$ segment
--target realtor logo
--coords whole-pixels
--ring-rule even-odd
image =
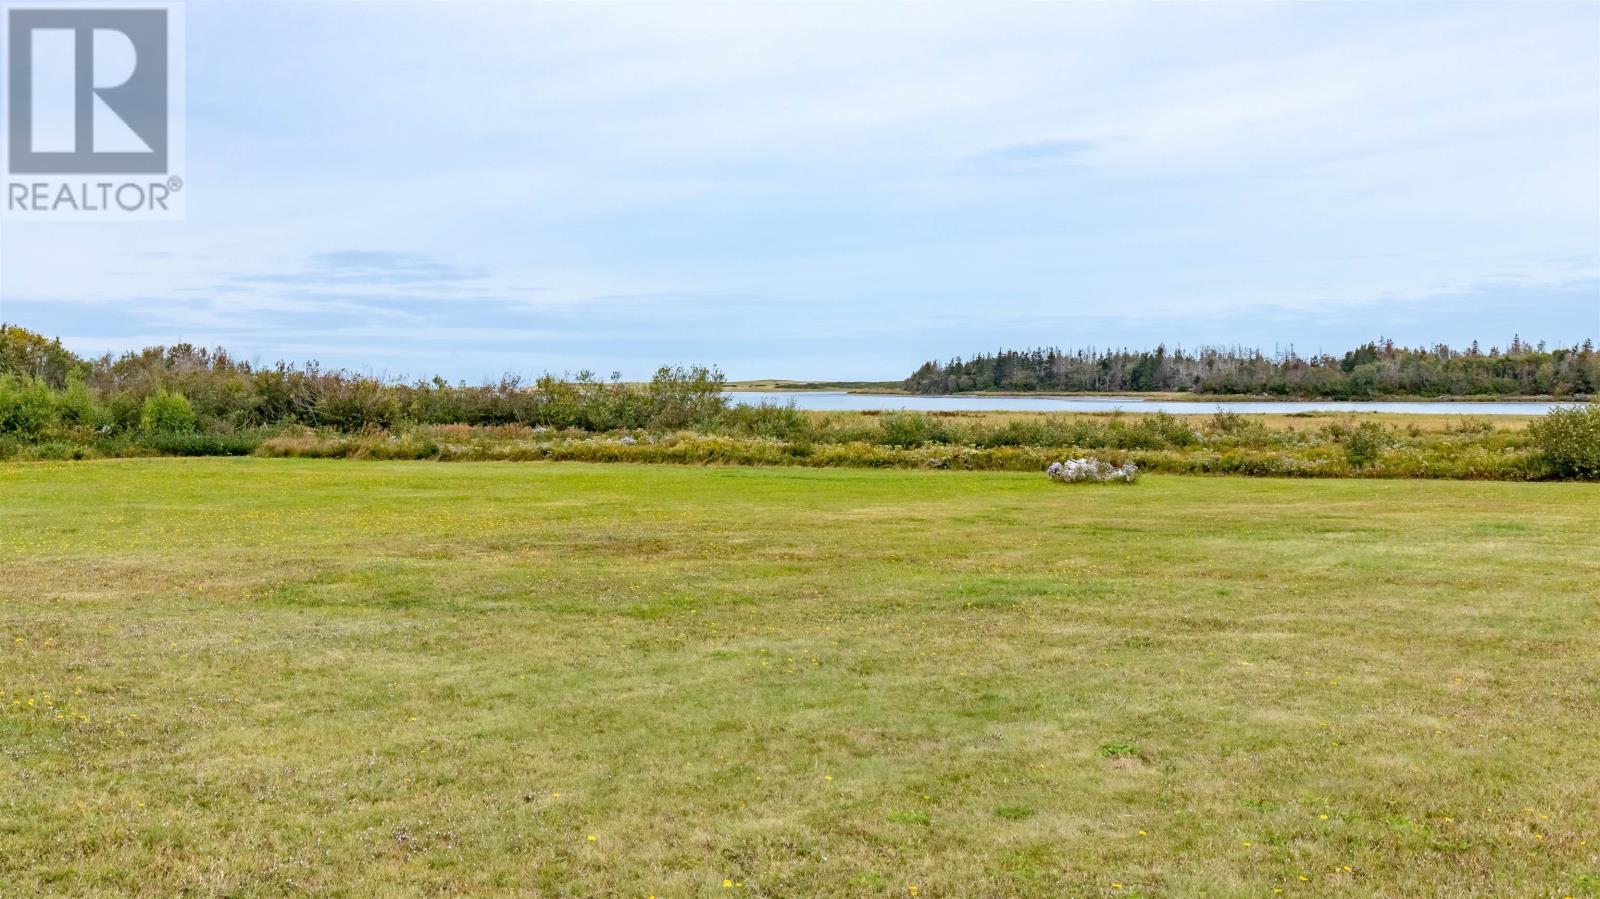
[[[167,11],[163,9],[105,10],[11,10],[8,33],[10,170],[17,174],[146,174],[167,172]]]
[[[181,8],[168,3],[138,3],[108,7],[65,3],[42,6],[37,3],[4,7],[3,72],[5,79],[5,203],[0,213],[13,217],[92,218],[181,218],[182,207],[175,196],[184,184],[176,171],[182,160]],[[156,176],[106,178],[81,176]]]

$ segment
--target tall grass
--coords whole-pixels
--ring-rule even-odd
[[[957,443],[920,439],[930,431],[949,439],[982,437],[983,431],[939,421],[910,427],[904,418],[885,418],[868,426],[820,426],[796,440],[746,434],[716,434],[687,430],[661,434],[638,430],[600,434],[521,427],[421,426],[397,432],[371,431],[356,435],[307,430],[265,439],[257,450],[258,455],[278,457],[396,459],[428,459],[442,461],[565,461],[877,468],[917,468],[1035,472],[1062,458],[1090,456],[1114,465],[1129,463],[1151,472],[1296,477],[1343,477],[1532,480],[1550,476],[1538,452],[1523,439],[1491,443],[1442,434],[1413,437],[1389,431],[1375,460],[1353,459],[1340,437],[1321,434],[1275,436],[1258,446],[1240,445],[1233,435],[1213,439],[1195,431],[1172,442],[1129,438],[1130,433],[1147,436],[1160,430],[1115,422],[1060,429],[1080,442],[1023,446],[1002,440],[973,439]],[[1014,434],[1013,424],[994,428]]]

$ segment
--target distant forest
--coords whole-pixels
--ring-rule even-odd
[[[1579,346],[1552,348],[1514,338],[1507,347],[1482,350],[1475,341],[1467,350],[1438,345],[1428,348],[1404,348],[1386,340],[1368,343],[1342,355],[1299,356],[1292,350],[1269,356],[1258,350],[1238,348],[1167,349],[1164,345],[1148,351],[1083,349],[1068,353],[1056,348],[1009,350],[921,365],[903,384],[915,393],[956,393],[969,391],[1066,392],[1158,391],[1330,398],[1364,398],[1386,396],[1580,396],[1600,393],[1600,358],[1591,339]]]

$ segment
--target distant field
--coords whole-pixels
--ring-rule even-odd
[[[905,393],[902,381],[810,381],[786,379],[754,379],[728,382],[726,386],[729,391],[810,390],[844,390],[891,393]]]
[[[152,459],[0,467],[0,895],[1007,896],[1600,896],[1600,484],[1148,477],[1135,487],[1060,487],[1035,474],[607,465]]]

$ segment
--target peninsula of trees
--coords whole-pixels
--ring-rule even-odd
[[[1069,352],[1056,348],[1008,350],[922,365],[903,384],[910,393],[942,394],[978,391],[1051,392],[1183,392],[1224,395],[1258,395],[1308,398],[1585,396],[1600,393],[1600,355],[1591,339],[1579,346],[1548,348],[1543,341],[1534,346],[1514,337],[1507,347],[1455,349],[1442,344],[1427,348],[1404,348],[1387,339],[1368,343],[1341,355],[1300,356],[1291,349],[1270,355],[1254,349],[1230,348],[1168,349],[1164,346],[1145,351],[1083,349]]]

